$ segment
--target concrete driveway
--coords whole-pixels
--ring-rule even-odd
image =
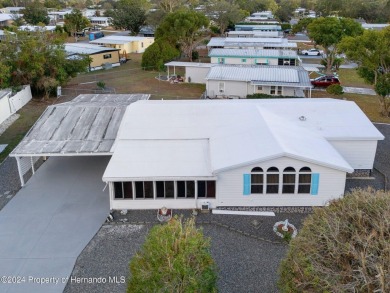
[[[52,157],[47,160],[30,180],[0,212],[0,292],[62,292],[72,271],[77,257],[99,229],[109,213],[109,205],[108,188],[103,192],[104,184],[101,179],[109,157]],[[3,276],[10,276],[5,281]]]

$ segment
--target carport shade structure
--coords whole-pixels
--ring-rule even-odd
[[[85,94],[77,97],[70,102],[49,106],[10,155],[16,158],[22,187],[25,183],[24,176],[30,169],[33,175],[35,173],[34,164],[40,157],[59,156],[89,156],[112,155],[111,149],[114,143],[122,118],[127,106],[136,101],[149,99],[150,94],[119,94],[115,95],[95,94]]]

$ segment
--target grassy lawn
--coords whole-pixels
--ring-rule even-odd
[[[371,96],[355,94],[344,94],[340,96],[334,96],[329,94],[325,91],[312,91],[312,98],[324,98],[328,97],[329,98],[342,99],[350,101],[354,101],[362,110],[368,117],[372,122],[390,123],[390,117],[384,117],[380,114],[379,110],[380,108],[377,96]]]
[[[354,69],[340,69],[338,72],[341,83],[344,86],[352,87],[369,88],[373,88],[373,86],[369,84],[368,84],[358,75],[356,70]]]
[[[141,69],[141,61],[142,55],[138,54],[129,54],[130,60],[121,66],[105,71],[90,72],[86,74],[80,75],[76,78],[72,80],[66,88],[71,88],[79,94],[85,91],[86,93],[92,89],[96,89],[96,81],[104,81],[107,87],[115,89],[115,93],[148,93],[152,95],[151,99],[198,99],[205,90],[205,85],[185,83],[177,84],[172,84],[166,81],[162,81],[157,78],[159,75],[163,76],[168,74],[166,72],[148,71]],[[184,75],[184,68],[176,68],[176,74]],[[173,74],[173,68],[170,68],[170,74]]]

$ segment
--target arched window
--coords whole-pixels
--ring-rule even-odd
[[[261,194],[263,193],[264,179],[263,169],[259,167],[256,167],[251,170],[251,193],[254,194]]]
[[[269,194],[277,194],[279,191],[279,172],[278,168],[274,167],[270,167],[267,171],[267,188],[266,193]]]
[[[282,193],[286,193],[290,194],[291,193],[293,194],[295,191],[295,176],[296,178],[295,169],[292,167],[288,167],[284,169],[283,174],[283,186]]]
[[[299,170],[299,174],[298,193],[301,194],[306,193],[310,193],[311,187],[311,169],[308,167],[304,167]]]

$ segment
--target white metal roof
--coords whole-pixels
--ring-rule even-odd
[[[296,48],[298,44],[289,42],[286,38],[266,38],[258,37],[246,38],[228,37],[226,38],[212,37],[206,47],[238,47],[236,48],[243,47],[269,47],[292,48]]]
[[[215,176],[218,172],[284,156],[352,173],[352,168],[334,148],[328,140],[380,140],[384,137],[373,125],[354,102],[329,99],[268,99],[266,100],[222,100],[140,101],[129,106],[123,118],[113,150],[114,155],[103,176],[103,180],[123,180],[123,174],[129,174],[128,178],[141,176],[145,177],[194,176],[211,174]],[[307,119],[301,120],[302,115]]]
[[[272,49],[235,49],[217,48],[213,48],[209,53],[209,57],[243,57],[241,58],[250,57],[261,57],[266,58],[270,57],[271,58],[275,57],[282,58],[298,58],[297,52],[292,50]]]
[[[87,55],[100,53],[103,52],[114,51],[118,51],[119,49],[104,47],[101,46],[84,43],[65,43],[64,48],[65,46],[65,51],[69,54],[87,54]]]
[[[253,37],[280,37],[280,35],[281,33],[277,31],[230,31],[229,33],[228,31],[229,38],[230,36],[234,37],[237,35],[249,35]]]
[[[311,88],[312,86],[307,71],[299,66],[269,66],[263,65],[259,66],[237,65],[217,65],[210,68],[208,75],[206,76],[206,80],[237,81],[251,82],[253,84],[264,85],[268,84],[277,85],[285,85],[294,87],[294,86]]]
[[[168,139],[152,141],[148,139],[138,139],[136,140],[128,140],[122,141],[118,144],[107,168],[104,174],[110,174],[105,179],[109,181],[117,181],[129,178],[137,179],[141,180],[152,177],[163,179],[182,177],[209,177],[213,176],[209,160],[209,148],[208,139],[172,140]],[[138,155],[142,152],[142,156]],[[127,167],[131,164],[131,168]]]
[[[136,41],[141,41],[147,39],[155,39],[151,37],[133,36],[124,36],[110,35],[112,36],[108,36],[91,41],[89,42],[92,44],[123,44]]]
[[[14,19],[12,17],[13,14],[0,13],[0,21],[5,21]]]
[[[216,64],[209,63],[191,62],[190,62],[173,61],[163,64],[166,66],[189,67],[204,67],[209,68],[216,65]]]
[[[115,140],[120,123],[126,108],[130,104],[139,100],[148,99],[150,95],[140,94],[109,95],[101,94],[86,94],[80,95],[70,102],[49,106],[26,135],[16,148],[12,151],[11,156],[33,156],[74,155],[89,155],[110,154],[111,148]]]

